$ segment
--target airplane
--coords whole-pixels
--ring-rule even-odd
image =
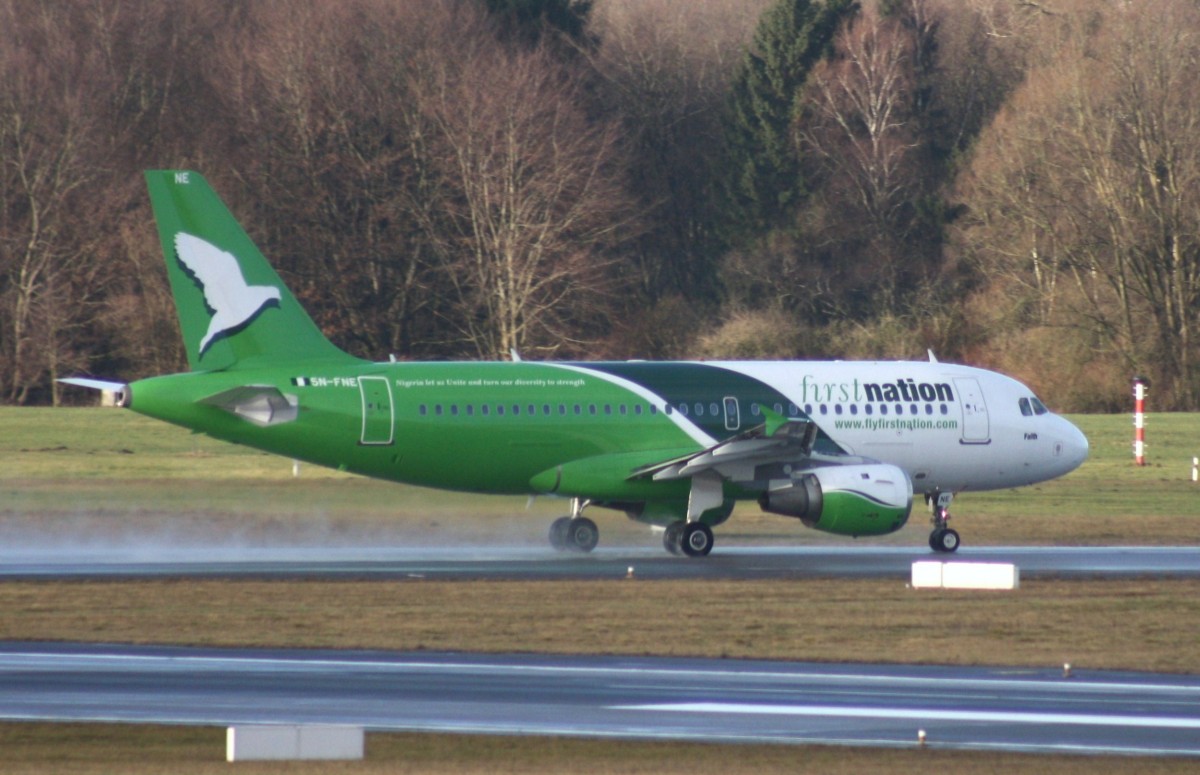
[[[961,536],[947,525],[951,500],[959,492],[1011,488],[1057,478],[1077,468],[1088,456],[1088,439],[1069,421],[1049,411],[1027,386],[997,372],[936,361],[880,362],[822,361],[584,362],[372,362],[352,356],[333,345],[316,326],[201,174],[185,170],[155,170],[145,174],[191,371],[121,383],[78,377],[63,382],[114,391],[122,407],[220,439],[370,477],[451,490],[569,498],[571,512],[550,524],[549,540],[554,549],[591,552],[600,532],[584,509],[606,508],[661,529],[664,548],[672,554],[703,558],[714,546],[713,528],[726,522],[738,500],[756,500],[762,510],[828,533],[857,537],[889,534],[905,526],[919,494],[930,508],[930,549],[943,553],[957,551]]]

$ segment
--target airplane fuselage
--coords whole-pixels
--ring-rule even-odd
[[[577,363],[502,362],[325,364],[318,362],[266,369],[180,374],[132,384],[132,409],[224,439],[369,476],[445,489],[520,494],[545,491],[534,479],[564,462],[626,454],[628,468],[697,450],[762,423],[767,410],[791,419],[811,419],[822,429],[814,451],[891,463],[906,472],[916,492],[984,490],[1025,485],[1059,476],[1075,468],[1086,454],[1086,441],[1072,424],[1052,413],[1030,410],[1031,390],[998,373],[958,365],[918,362],[653,362]],[[204,400],[245,385],[277,389],[288,403],[275,408],[250,402]],[[614,483],[611,498],[638,498],[661,483]]]

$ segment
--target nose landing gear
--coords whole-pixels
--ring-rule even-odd
[[[960,545],[960,535],[954,530],[946,526],[950,518],[949,507],[953,497],[953,493],[934,493],[928,496],[932,512],[932,523],[934,528],[929,537],[929,545],[932,550],[939,553],[954,553]]]

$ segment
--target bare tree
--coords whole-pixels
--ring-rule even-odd
[[[838,57],[818,63],[809,81],[809,115],[801,130],[806,145],[825,160],[834,179],[848,190],[850,201],[860,216],[865,218],[880,236],[900,229],[901,211],[914,187],[910,159],[917,144],[910,121],[913,79],[909,40],[899,26],[867,10],[839,33],[836,44]]]
[[[973,216],[966,239],[986,270],[1032,292],[1043,322],[1050,320],[1055,303],[1071,305],[1061,313],[1121,354],[1127,367],[1157,374],[1167,400],[1187,409],[1197,406],[1197,327],[1200,319],[1200,151],[1191,140],[1200,127],[1197,86],[1200,81],[1200,18],[1193,3],[1160,0],[1142,14],[1114,6],[1098,18],[1091,7],[1078,14],[1055,62],[1031,72],[1028,84],[1014,98],[1012,108],[983,139],[968,194]]]
[[[444,147],[444,229],[436,235],[456,302],[451,322],[480,357],[506,357],[511,349],[553,352],[603,335],[593,327],[603,322],[606,295],[617,286],[614,248],[627,238],[623,231],[633,212],[622,186],[622,164],[615,123],[588,118],[583,111],[582,79],[557,64],[545,49],[515,50],[482,36],[461,41],[457,50],[442,57],[421,101],[431,113]]]
[[[436,337],[429,324],[440,295],[430,291],[433,259],[426,228],[435,185],[429,145],[432,128],[415,101],[412,84],[424,52],[453,42],[455,11],[449,4],[409,5],[373,0],[302,5],[280,2],[255,5],[252,25],[228,41],[213,77],[224,81],[226,111],[238,139],[240,190],[255,195],[246,205],[263,209],[256,221],[265,230],[264,243],[323,329],[340,344],[367,357],[427,354]]]
[[[0,97],[0,320],[3,324],[4,396],[11,402],[26,403],[35,389],[51,385],[61,366],[77,366],[70,356],[70,331],[79,326],[90,285],[79,268],[85,259],[84,246],[75,240],[88,229],[74,219],[90,210],[86,188],[98,178],[90,155],[95,109],[89,100],[98,86],[87,50],[80,51],[71,37],[67,8],[8,3],[0,7]]]
[[[914,221],[913,200],[928,187],[926,173],[918,164],[920,141],[914,110],[915,84],[912,35],[896,21],[880,17],[873,9],[867,9],[837,34],[834,56],[817,64],[805,89],[805,109],[797,129],[807,156],[819,162],[819,197],[824,203],[827,234],[846,245],[846,271],[857,276],[858,282],[876,289],[877,300],[894,311],[902,288],[923,275],[929,258],[912,249],[908,237]]]

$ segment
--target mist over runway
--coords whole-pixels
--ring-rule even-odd
[[[908,579],[913,562],[923,560],[1016,563],[1023,578],[1069,578],[1200,577],[1200,547],[1042,547],[1020,546],[965,547],[953,555],[935,554],[925,548],[888,546],[719,546],[708,558],[694,559],[669,556],[654,544],[602,546],[590,554],[555,551],[532,543],[450,546],[440,545],[396,546],[284,544],[258,545],[95,542],[74,544],[67,542],[34,545],[9,542],[0,547],[0,579],[239,578],[380,579],[429,578],[447,580],[598,580],[624,578],[631,572],[639,579],[771,579],[820,577]]]

